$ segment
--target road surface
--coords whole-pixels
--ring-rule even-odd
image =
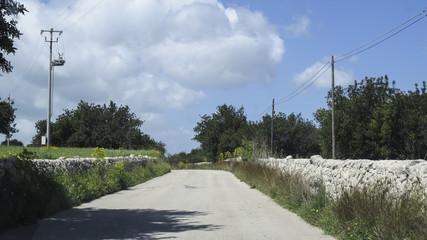
[[[256,190],[241,182],[231,173],[223,171],[179,170],[136,186],[127,190],[108,195],[101,198],[39,221],[39,223],[32,226],[15,229],[0,236],[0,239],[107,239],[255,239],[326,240],[335,238],[324,235],[321,230],[311,226],[301,220],[298,216],[283,209],[270,199]]]

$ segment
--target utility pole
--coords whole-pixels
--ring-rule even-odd
[[[7,142],[7,146],[11,145],[10,144],[10,134],[11,128],[9,125],[8,129]],[[12,109],[11,101],[11,97],[9,93],[8,102],[9,105]]]
[[[332,133],[332,159],[335,159],[335,118],[335,104],[334,93],[335,89],[334,74],[334,57],[332,54],[331,59],[332,78],[332,91],[331,89],[332,95]]]
[[[273,125],[275,114],[274,106],[275,104],[275,100],[273,97],[272,104],[272,112],[271,127],[271,156],[273,156],[273,136],[274,132],[273,128],[274,129],[273,127],[274,123]]]
[[[48,32],[50,33],[50,40],[48,40],[45,36],[45,42],[49,42],[50,48],[49,65],[49,69],[48,90],[48,108],[47,119],[46,140],[46,146],[49,147],[50,145],[50,125],[52,113],[52,72],[53,68],[52,59],[52,43],[54,42],[58,42],[58,38],[55,39],[57,40],[53,40],[53,33],[58,33],[60,36],[62,33],[62,31],[53,30],[53,28],[49,29],[51,30],[41,30],[41,34]]]

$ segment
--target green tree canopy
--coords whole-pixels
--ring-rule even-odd
[[[231,106],[225,105],[218,106],[216,112],[210,115],[205,115],[201,117],[202,119],[194,129],[196,135],[194,139],[201,143],[201,148],[206,154],[209,161],[217,161],[217,156],[221,153],[228,152],[226,151],[232,152],[237,148],[241,146],[242,140],[247,127],[247,122],[246,117],[244,114],[244,108],[242,107],[237,110],[232,106]]]
[[[14,54],[17,49],[14,46],[14,38],[20,39],[18,38],[23,34],[16,28],[17,22],[13,17],[19,14],[24,14],[26,11],[24,5],[12,0],[2,0],[0,3],[0,70],[4,73],[8,73],[12,71],[13,67],[9,61],[5,57],[5,55]]]
[[[293,113],[287,116],[285,113],[279,113],[273,118],[273,156],[279,157],[283,157],[288,155],[304,157],[308,157],[320,153],[320,149],[317,138],[315,125],[310,121],[303,119],[300,114],[297,115]],[[253,139],[257,146],[267,146],[270,152],[271,136],[271,121],[272,119],[270,115],[264,115],[262,121],[255,124]],[[264,141],[263,145],[260,141]]]
[[[425,158],[427,149],[427,96],[425,82],[421,90],[416,85],[416,91],[407,93],[401,91],[395,87],[395,82],[390,86],[389,80],[387,76],[378,78],[367,78],[346,88],[336,87],[335,92],[335,118],[336,140],[336,153],[338,158],[396,159],[419,158]],[[315,118],[320,123],[319,136],[323,156],[331,157],[331,109],[319,109],[315,114]],[[331,91],[328,95],[328,104],[331,108]]]
[[[114,149],[123,148],[131,149],[148,148],[153,148],[165,153],[165,145],[154,141],[149,135],[142,133],[140,126],[144,123],[133,114],[128,106],[118,106],[111,100],[109,105],[96,105],[81,101],[75,110],[67,110],[55,120],[57,121],[51,124],[52,130],[52,143],[57,146],[78,147],[101,147]],[[39,145],[41,137],[46,131],[46,120],[41,120],[36,123],[37,134],[33,139],[33,144]]]

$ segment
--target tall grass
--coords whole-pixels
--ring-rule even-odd
[[[238,178],[247,183],[250,187],[255,188],[269,196],[278,203],[294,212],[310,223],[321,228],[328,234],[336,236],[340,239],[375,240],[427,240],[427,196],[424,195],[423,190],[403,194],[399,196],[390,194],[390,189],[383,183],[378,183],[377,185],[360,189],[356,188],[343,191],[342,195],[334,201],[327,196],[322,181],[308,183],[300,174],[284,173],[278,169],[261,163],[253,162],[235,163],[225,163],[229,166],[221,165],[223,169],[232,171]],[[209,165],[195,165],[187,168],[209,168]],[[217,169],[219,165],[215,164],[213,168]]]
[[[423,196],[422,192],[410,192],[404,193],[398,197],[390,193],[390,189],[384,183],[378,183],[376,186],[359,189],[356,188],[351,190],[345,191],[332,207],[332,209],[342,229],[341,235],[347,236],[351,239],[416,239],[423,240],[427,239],[427,196]]]

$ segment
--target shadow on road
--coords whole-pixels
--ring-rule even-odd
[[[161,235],[169,233],[176,233],[195,230],[200,231],[213,231],[221,228],[221,226],[213,225],[200,224],[194,219],[198,216],[208,215],[206,213],[191,211],[157,210],[152,209],[142,210],[137,209],[133,210],[121,209],[89,209],[73,209],[62,212],[56,215],[41,221],[36,225],[17,229],[7,232],[2,237],[0,234],[0,239],[101,239],[166,239]]]

